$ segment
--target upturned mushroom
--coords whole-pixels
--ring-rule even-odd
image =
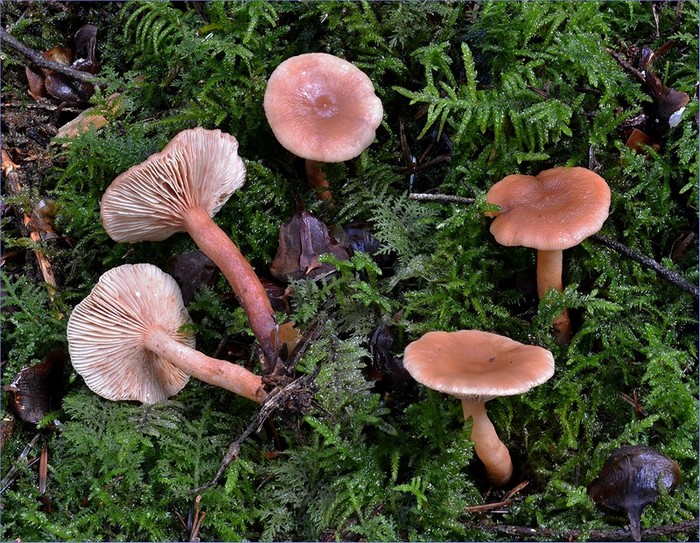
[[[541,347],[526,345],[500,335],[476,330],[462,330],[454,332],[436,331],[427,333],[405,347],[403,365],[415,380],[429,388],[455,396],[461,400],[465,420],[471,417],[473,422],[471,436],[476,453],[484,465],[490,483],[498,487],[506,484],[512,475],[513,466],[509,451],[500,439],[486,412],[485,403],[497,397],[521,394],[548,380],[554,374],[554,360],[551,352]]]
[[[212,219],[232,194],[244,184],[246,171],[242,160],[238,155],[238,143],[235,137],[217,130],[206,130],[201,127],[182,131],[173,138],[164,149],[118,176],[106,191],[101,202],[101,216],[105,231],[117,242],[161,241],[178,232],[187,232],[198,246],[220,269],[227,279],[245,311],[253,331],[268,361],[274,364],[276,352],[272,339],[276,324],[275,316],[265,289],[252,267],[229,237]]]
[[[374,86],[367,75],[351,63],[336,56],[324,53],[308,53],[288,58],[273,71],[268,81],[263,104],[267,119],[275,136],[283,147],[306,160],[306,172],[310,185],[318,191],[319,199],[331,199],[327,179],[319,167],[320,163],[342,162],[356,157],[374,141],[376,129],[382,121],[383,109],[381,101],[375,94]]]
[[[540,172],[537,176],[518,174],[510,175],[493,185],[486,195],[486,203],[498,205],[501,210],[494,212],[486,212],[487,216],[495,217],[490,228],[497,242],[505,246],[522,246],[537,249],[537,291],[541,299],[550,288],[562,291],[563,250],[576,246],[586,238],[599,231],[609,214],[611,195],[610,189],[604,179],[592,171],[581,167],[558,167]],[[567,343],[571,339],[572,331],[568,310],[564,310],[553,324],[556,342],[561,345]]]
[[[110,270],[103,274],[88,296],[74,308],[68,322],[67,333],[71,362],[91,390],[108,400],[134,400],[150,404],[164,400],[180,391],[192,376],[202,381],[225,389],[260,403],[266,398],[261,377],[239,365],[207,356],[196,349],[193,335],[183,330],[183,326],[191,322],[175,280],[155,266],[148,264],[126,264]]]

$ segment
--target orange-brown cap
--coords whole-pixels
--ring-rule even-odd
[[[375,94],[373,84],[367,75],[350,62],[326,53],[307,53],[287,59],[274,70],[269,79],[264,97],[264,108],[269,123],[276,137],[284,148],[303,158],[324,162],[341,162],[356,157],[371,144],[375,137],[375,132],[382,120],[383,110],[381,101]]]
[[[461,330],[453,332],[437,331],[429,332],[406,347],[403,362],[405,368],[416,381],[430,388],[462,399],[477,398],[487,401],[496,397],[520,394],[548,380],[554,374],[554,360],[551,352],[541,347],[526,345],[500,335],[476,330]]]
[[[238,143],[235,137],[217,130],[207,130],[200,127],[182,131],[173,138],[162,151],[151,156],[142,163],[131,168],[117,177],[106,191],[101,202],[101,217],[105,229],[112,239],[119,242],[161,241],[175,233],[183,231],[183,218],[191,208],[199,207],[212,216],[221,208],[231,195],[244,184],[246,172],[242,159],[238,155]]]
[[[148,264],[126,264],[110,270],[103,274],[89,295],[75,307],[68,321],[67,332],[71,361],[75,369],[84,379],[89,388],[102,397],[112,400],[135,400],[145,403],[155,403],[174,395],[184,387],[189,378],[187,374],[143,347],[144,335],[155,326],[162,329],[187,346],[194,347],[194,338],[179,331],[190,319],[182,301],[180,290],[174,279],[155,266]]]
[[[493,185],[486,195],[486,202],[500,206],[500,211],[486,213],[495,218],[489,229],[499,243],[506,246],[522,246],[542,250],[563,250],[577,245],[584,239],[600,230],[609,213],[611,196],[610,189],[604,179],[592,171],[581,167],[558,167],[540,172],[537,176],[517,174],[510,175]]]

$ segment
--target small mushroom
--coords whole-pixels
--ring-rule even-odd
[[[273,133],[283,147],[306,160],[307,177],[311,185],[319,191],[319,199],[331,199],[327,180],[318,165],[323,162],[341,162],[356,157],[374,141],[376,129],[382,121],[383,109],[381,101],[375,94],[373,84],[367,75],[350,62],[326,53],[308,53],[289,58],[276,67],[269,79],[264,97],[264,110]]]
[[[476,330],[463,330],[454,332],[437,331],[429,332],[407,346],[404,352],[403,366],[415,380],[431,389],[449,394],[461,399],[465,420],[470,417],[473,421],[471,437],[477,455],[483,463],[490,483],[496,486],[505,485],[511,477],[513,469],[512,461],[508,450],[498,436],[486,412],[485,403],[497,397],[521,394],[548,380],[554,374],[554,360],[551,352],[541,347],[526,345],[500,335]]]
[[[576,246],[586,238],[599,231],[609,214],[611,195],[610,189],[604,179],[592,171],[581,167],[557,167],[540,172],[537,176],[518,174],[509,175],[493,185],[486,195],[486,202],[500,206],[500,210],[496,212],[486,212],[487,216],[496,217],[489,228],[497,242],[506,246],[522,246],[537,249],[537,282],[538,294],[541,299],[551,287],[562,292],[563,250]],[[553,323],[557,344],[564,345],[570,340],[572,333],[569,315],[566,310]]]
[[[127,264],[112,269],[103,274],[89,295],[74,308],[67,325],[67,333],[71,362],[91,390],[108,400],[134,400],[151,404],[164,400],[180,391],[191,376],[261,403],[266,397],[261,378],[242,366],[210,357],[194,349],[196,339],[182,328],[191,321],[182,300],[180,289],[172,277],[151,264]]]
[[[174,137],[163,150],[118,176],[106,191],[101,202],[101,216],[105,231],[117,242],[161,241],[178,232],[188,232],[203,253],[217,265],[227,279],[245,311],[253,331],[269,362],[276,361],[276,351],[271,339],[276,326],[275,316],[265,289],[252,267],[229,237],[212,219],[232,194],[242,186],[245,180],[245,167],[238,153],[238,143],[235,137],[217,130],[206,130],[201,127],[182,131]]]
[[[641,541],[641,529],[640,520],[644,507],[657,501],[661,492],[659,488],[663,487],[665,492],[672,492],[682,479],[677,463],[648,446],[638,445],[636,446],[624,446],[615,450],[606,461],[600,473],[588,488],[589,495],[598,506],[616,512],[623,512],[627,514],[630,522],[630,529],[635,541]]]

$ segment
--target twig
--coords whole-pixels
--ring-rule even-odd
[[[512,504],[512,497],[521,490],[525,488],[530,483],[527,480],[522,482],[508,492],[501,501],[466,507],[464,512],[473,513],[496,512],[495,510]]]
[[[244,431],[235,441],[231,443],[227,452],[224,456],[217,472],[211,481],[193,490],[192,492],[199,492],[216,485],[227,468],[238,457],[242,443],[253,433],[259,431],[267,419],[276,411],[285,406],[288,400],[300,391],[307,390],[321,368],[318,366],[315,372],[311,374],[305,375],[293,381],[282,388],[277,388],[270,393],[258,412],[249,425]]]
[[[6,490],[10,486],[14,479],[18,471],[17,465],[10,468],[0,483],[0,494]],[[26,459],[30,452],[41,436],[41,432],[37,432],[29,443],[25,447],[22,452],[19,456],[18,460],[21,461]]]
[[[628,541],[632,539],[629,529],[594,529],[587,531],[576,529],[570,529],[530,528],[532,527],[495,524],[468,523],[464,526],[470,529],[479,530],[486,532],[494,532],[510,536],[519,541],[527,540],[538,541],[550,540],[561,541],[578,541],[579,537],[586,536],[586,541]],[[695,518],[677,523],[643,530],[643,534],[647,540],[656,541],[663,537],[668,537],[681,534],[697,535],[699,519]]]
[[[52,70],[77,80],[90,83],[103,83],[107,81],[86,71],[78,70],[69,66],[48,60],[41,54],[23,44],[7,32],[5,28],[0,26],[0,38],[2,38],[2,43],[6,44],[21,56],[30,61],[30,63],[41,68]]]
[[[39,245],[42,241],[40,233],[32,226],[32,216],[25,212],[23,215],[23,223],[27,230],[30,238],[35,244],[34,251],[51,300],[54,300],[57,289],[57,283],[51,263],[41,249]],[[5,185],[9,194],[19,194],[22,190],[22,185],[17,171],[20,167],[13,162],[8,153],[3,148],[2,153],[2,171],[5,175]]]
[[[190,542],[199,542],[200,538],[199,534],[203,521],[206,516],[206,512],[201,511],[200,507],[201,499],[201,495],[197,495],[195,502],[193,519],[192,526],[190,532]]]
[[[430,201],[442,203],[472,204],[476,201],[474,198],[470,198],[453,195],[425,193],[410,193],[408,197],[409,199],[419,201]]]
[[[640,82],[645,83],[646,79],[643,72],[637,69],[633,66],[620,54],[615,51],[610,49],[605,50],[619,63],[621,67],[629,73],[635,76]]]
[[[39,466],[39,482],[38,487],[40,494],[46,494],[48,471],[48,441],[43,445],[40,457]]]
[[[679,274],[663,266],[654,260],[639,253],[619,242],[604,237],[598,234],[596,234],[588,238],[616,251],[629,258],[656,272],[665,279],[676,286],[691,294],[696,298],[700,297],[700,288],[696,285],[692,284]]]

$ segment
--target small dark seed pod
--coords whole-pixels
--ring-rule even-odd
[[[630,522],[630,529],[635,541],[641,541],[641,531],[640,520],[643,509],[658,499],[661,485],[670,493],[679,483],[682,478],[678,466],[674,461],[649,447],[641,445],[637,446],[624,446],[616,449],[606,461],[599,475],[590,485],[588,491],[589,495],[598,506],[616,512],[626,512]]]

